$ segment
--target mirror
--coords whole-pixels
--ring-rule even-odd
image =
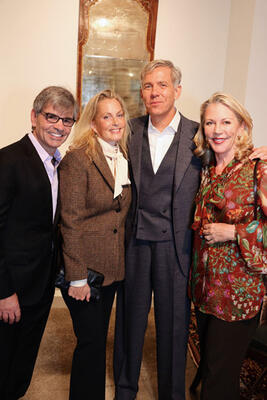
[[[125,101],[130,117],[141,116],[144,112],[143,103],[140,97],[140,71],[148,61],[153,59],[155,39],[158,0],[80,0],[79,23],[77,94],[77,99],[82,107],[99,91],[110,88],[118,92]]]

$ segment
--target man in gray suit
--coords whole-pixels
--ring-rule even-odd
[[[194,145],[192,140],[198,128],[198,123],[187,119],[176,110],[175,101],[181,95],[181,72],[170,61],[154,60],[145,66],[141,76],[142,84],[141,93],[148,115],[135,119],[131,123],[132,136],[129,145],[129,154],[132,173],[131,180],[133,192],[133,201],[126,231],[129,236],[126,258],[125,301],[125,330],[124,334],[125,353],[120,360],[118,370],[115,369],[116,393],[116,400],[131,400],[136,398],[137,393],[145,331],[153,291],[157,342],[157,363],[159,400],[185,400],[185,370],[190,307],[187,291],[188,278],[191,258],[191,226],[194,208],[194,198],[199,185],[201,162],[193,155]]]

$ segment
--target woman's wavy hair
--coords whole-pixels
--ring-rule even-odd
[[[220,92],[216,92],[206,101],[201,105],[200,114],[200,123],[199,128],[194,138],[194,143],[196,144],[195,155],[201,158],[204,165],[209,165],[214,159],[214,153],[205,139],[204,128],[205,120],[205,116],[206,110],[209,105],[218,103],[223,105],[229,108],[236,116],[243,128],[242,133],[236,140],[235,147],[236,145],[235,159],[244,161],[247,159],[253,148],[252,137],[252,132],[253,124],[252,119],[250,115],[246,109],[240,104],[238,100],[231,95]]]
[[[113,99],[117,100],[120,104],[125,117],[126,122],[125,131],[123,135],[121,140],[119,141],[119,145],[124,156],[127,158],[127,142],[129,134],[129,130],[128,121],[129,119],[126,107],[123,100],[118,94],[111,90],[103,90],[90,99],[83,111],[78,122],[75,125],[74,130],[74,134],[72,142],[70,148],[70,150],[86,147],[85,151],[87,155],[90,159],[96,155],[96,135],[92,127],[92,123],[96,117],[98,104],[102,101],[108,99],[112,100]]]

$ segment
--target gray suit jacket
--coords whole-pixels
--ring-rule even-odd
[[[179,263],[184,274],[187,276],[189,271],[191,260],[191,252],[192,236],[191,225],[193,220],[194,206],[194,199],[199,186],[201,162],[193,153],[195,146],[192,140],[198,128],[198,123],[190,120],[181,115],[180,126],[180,136],[175,167],[175,172],[173,190],[172,213],[172,220],[175,243]],[[129,150],[132,190],[132,204],[127,223],[127,240],[129,240],[131,234],[135,234],[136,218],[136,212],[138,208],[139,202],[140,179],[141,173],[141,158],[144,129],[148,121],[148,116],[144,116],[132,120],[130,124],[132,133],[129,143]]]

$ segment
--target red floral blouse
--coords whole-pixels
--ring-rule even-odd
[[[195,304],[202,312],[214,315],[222,320],[231,321],[250,319],[259,312],[264,293],[264,286],[261,273],[267,271],[267,163],[261,160],[257,168],[258,196],[258,219],[254,220],[254,208],[253,175],[255,161],[249,161],[243,164],[234,159],[224,170],[221,175],[216,175],[214,166],[203,168],[200,188],[196,198],[196,208],[194,222],[192,227],[195,232],[194,238],[193,259],[190,277],[189,294]],[[202,235],[203,226],[207,223],[220,223],[235,224],[237,236],[236,240],[218,243],[209,245]]]

